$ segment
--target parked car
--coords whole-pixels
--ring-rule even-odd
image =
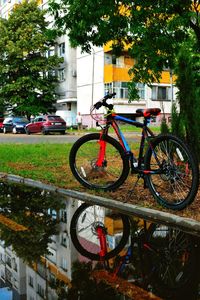
[[[30,123],[26,125],[26,129],[25,129],[27,134],[36,133],[42,132],[44,134],[48,134],[51,132],[58,132],[61,134],[65,134],[66,128],[66,123],[60,116],[54,115],[46,115],[44,116],[38,116]]]
[[[3,122],[3,133],[6,134],[7,132],[11,132],[15,134],[18,133],[25,133],[25,127],[29,122],[27,118],[19,116],[14,116],[10,117],[7,117]]]
[[[3,132],[3,124],[4,118],[2,117],[0,117],[0,132]]]

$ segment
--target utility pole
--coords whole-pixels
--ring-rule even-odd
[[[94,78],[95,62],[95,51],[93,47],[92,49],[92,88],[91,101],[91,105],[93,105],[94,101]],[[93,118],[91,118],[91,126],[93,129]]]

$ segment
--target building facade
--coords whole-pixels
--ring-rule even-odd
[[[101,48],[92,47],[91,54],[83,53],[77,48],[77,109],[83,114],[83,123],[91,128],[94,124],[89,115],[90,110],[90,106],[103,97],[108,91],[117,93],[114,100],[113,98],[113,103],[115,106],[115,111],[119,114],[135,117],[137,108],[150,108],[157,107],[161,109],[161,115],[154,120],[155,123],[159,123],[164,116],[167,122],[170,122],[171,114],[171,107],[173,102],[176,101],[176,96],[177,90],[174,84],[174,77],[169,70],[164,70],[162,73],[162,77],[160,83],[153,83],[151,87],[141,83],[137,84],[140,100],[138,101],[133,101],[129,103],[128,98],[128,84],[131,80],[128,70],[134,65],[134,60],[130,57],[126,51],[119,57],[115,57],[112,53],[110,44]]]
[[[14,250],[14,246],[6,246],[4,241],[0,239],[0,288],[9,287],[14,296],[13,299],[18,300],[40,300],[42,299],[57,300],[61,287],[65,293],[70,284],[72,267],[72,263],[77,260],[78,254],[70,240],[69,231],[71,217],[74,213],[78,205],[78,201],[71,201],[63,199],[59,199],[62,201],[62,209],[55,211],[49,209],[48,213],[51,215],[52,219],[56,219],[58,222],[57,234],[51,236],[51,241],[48,245],[49,253],[38,258],[38,261],[32,264],[26,264],[24,258],[17,256]],[[1,288],[0,290],[0,300],[1,298]],[[29,247],[28,243],[27,245],[23,247]]]

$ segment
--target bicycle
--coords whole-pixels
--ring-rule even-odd
[[[72,218],[70,229],[71,239],[75,247],[80,254],[91,260],[101,262],[101,266],[108,271],[113,278],[119,276],[127,280],[130,280],[141,287],[148,290],[150,289],[155,293],[162,297],[172,299],[178,299],[179,294],[181,299],[193,299],[194,292],[194,300],[197,292],[197,287],[199,279],[199,246],[197,240],[192,236],[175,228],[172,228],[166,225],[151,223],[148,226],[146,220],[141,227],[136,226],[132,218],[114,211],[97,206],[83,203],[75,212]],[[117,238],[117,243],[111,242],[113,234],[113,229],[110,220],[112,219],[116,221],[115,237]],[[112,266],[109,262],[114,259]]]
[[[138,117],[143,117],[143,122],[132,120],[116,114],[113,110],[113,104],[108,104],[107,100],[113,98],[115,93],[107,95],[91,107],[91,115],[101,127],[101,132],[88,134],[82,137],[75,142],[71,149],[69,157],[69,164],[73,175],[82,185],[90,189],[109,191],[113,191],[123,184],[127,178],[130,170],[132,174],[138,174],[138,179],[143,177],[145,185],[160,205],[170,209],[177,210],[183,209],[190,204],[194,200],[198,190],[199,178],[199,172],[198,165],[191,151],[185,143],[179,138],[171,134],[161,134],[156,137],[148,125],[151,118],[159,115],[161,111],[159,108],[137,109],[136,112]],[[128,143],[118,125],[118,121],[129,124],[142,129],[138,157],[136,158],[130,148]],[[106,113],[102,119],[100,114],[96,114],[96,111],[103,106],[107,109]],[[108,135],[110,126],[114,129],[119,141]],[[147,144],[147,150],[144,149]]]

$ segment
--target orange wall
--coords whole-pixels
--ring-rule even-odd
[[[104,68],[104,83],[108,83],[116,81],[127,82],[128,82],[132,79],[131,78],[128,73],[129,67],[130,69],[130,64],[127,65],[127,67],[121,68],[111,64],[109,65],[105,65]],[[170,75],[169,71],[164,71],[162,72],[162,76],[160,82],[161,83],[168,84],[172,83],[170,81]],[[173,75],[173,82],[175,82],[175,78]]]
[[[104,82],[107,83],[115,81],[122,81],[127,82],[131,79],[128,73],[129,68],[123,68],[117,67],[113,65],[105,65],[104,68]]]

